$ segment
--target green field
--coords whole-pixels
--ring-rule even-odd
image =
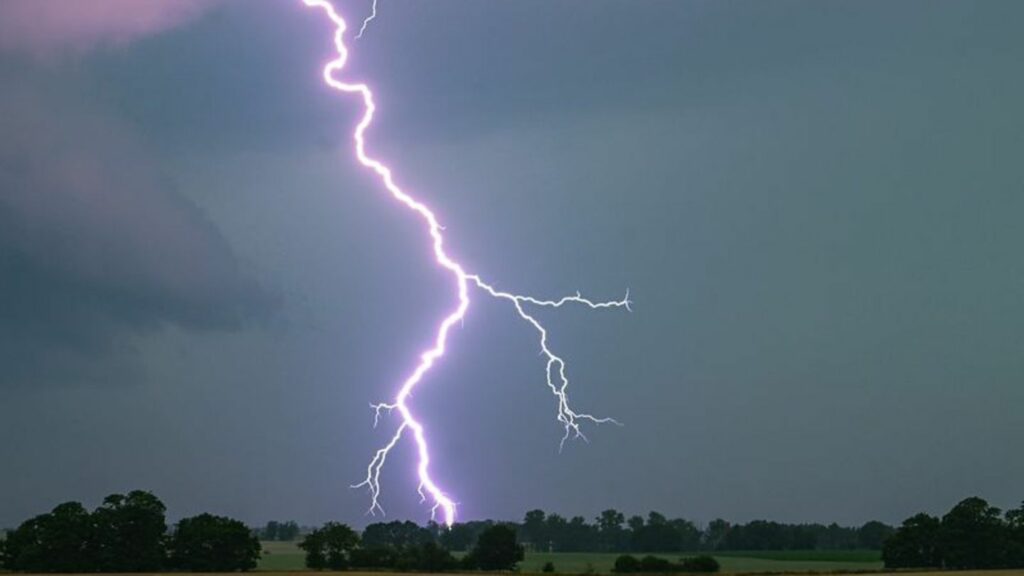
[[[264,552],[258,567],[259,571],[280,571],[301,570],[305,569],[304,558],[304,552],[298,548],[297,543],[293,542],[271,542],[265,541],[261,543]]]
[[[722,566],[722,571],[730,573],[759,572],[821,572],[844,571],[877,571],[883,568],[878,551],[759,551],[719,552],[714,555]],[[595,553],[552,553],[530,552],[519,566],[522,573],[538,573],[546,562],[552,562],[559,573],[576,574],[593,573],[610,573],[617,554]],[[275,571],[303,570],[304,566],[304,555],[295,543],[264,542],[264,554],[258,570]],[[687,554],[658,554],[673,561]]]
[[[810,551],[803,553],[770,551],[766,552],[742,552],[720,553],[713,554],[721,565],[723,572],[735,573],[744,572],[799,572],[822,571],[859,571],[880,570],[882,566],[878,553],[864,554],[850,554],[840,557],[841,554]],[[544,564],[549,561],[553,563],[557,571],[563,573],[610,573],[618,554],[594,553],[528,553],[526,559],[520,565],[522,572],[539,572]],[[675,560],[688,554],[673,553],[656,555]]]

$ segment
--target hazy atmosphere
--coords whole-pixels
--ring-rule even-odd
[[[619,419],[625,426],[585,427],[590,440],[565,444],[534,332],[507,305],[475,294],[466,321],[453,329],[447,355],[410,399],[432,435],[434,475],[457,499],[461,519],[520,518],[530,507],[591,518],[604,508],[741,521],[896,522],[917,511],[939,512],[975,493],[1004,508],[1019,504],[1024,483],[1024,260],[1023,2],[883,1],[380,0],[378,16],[352,48],[349,74],[373,86],[379,108],[368,147],[395,167],[397,181],[436,208],[450,252],[498,287],[551,298],[577,292],[606,301],[630,292],[633,312],[569,309],[541,313],[572,380],[570,395],[578,409]],[[320,66],[333,55],[330,26],[295,0],[100,0],[90,3],[0,2],[0,463],[0,529],[71,499],[95,506],[105,494],[140,488],[159,493],[173,517],[209,510],[256,524],[273,519],[365,525],[368,495],[351,488],[395,425],[394,415],[374,430],[372,404],[389,398],[454,302],[451,282],[433,263],[421,224],[391,201],[352,157],[349,137],[360,108],[323,85]],[[419,503],[411,447],[403,443],[389,458],[382,475],[387,519],[428,520],[430,506]],[[358,20],[370,12],[370,1],[338,0]]]

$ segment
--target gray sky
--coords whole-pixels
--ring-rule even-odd
[[[396,167],[399,183],[435,206],[453,254],[499,287],[548,297],[577,291],[609,300],[631,288],[634,313],[567,310],[543,314],[555,349],[569,361],[572,400],[580,410],[617,417],[626,426],[587,429],[591,440],[557,447],[561,432],[534,336],[507,306],[478,294],[446,357],[413,397],[434,444],[434,474],[460,504],[461,518],[518,518],[530,507],[591,517],[605,507],[690,517],[855,523],[941,510],[974,493],[1006,508],[1023,499],[1024,268],[1018,252],[1024,241],[1024,153],[1023,4],[1012,1],[719,2],[600,0],[381,0],[379,17],[352,49],[351,74],[373,84],[380,108],[370,147]],[[94,504],[108,493],[143,487],[163,497],[173,518],[205,510],[259,523],[270,518],[365,523],[366,493],[351,489],[395,420],[373,430],[369,402],[386,400],[453,301],[450,281],[432,265],[420,223],[389,200],[352,160],[347,136],[359,107],[323,87],[319,67],[331,52],[330,28],[296,1],[98,0],[86,14],[42,17],[43,1],[9,0],[0,5],[0,432],[0,526],[13,525],[66,499]],[[391,517],[425,521],[407,445],[385,467],[383,504]],[[338,1],[357,20],[368,13],[369,2]]]

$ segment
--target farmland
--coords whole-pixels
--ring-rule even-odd
[[[729,573],[762,572],[821,572],[844,571],[881,571],[882,565],[878,551],[784,551],[716,552],[715,556],[722,566],[722,571]],[[528,552],[525,560],[519,565],[522,573],[538,573],[546,562],[552,562],[559,573],[575,574],[594,573],[610,573],[617,553],[556,553]],[[275,571],[303,570],[304,566],[302,551],[292,542],[264,542],[264,554],[258,570]],[[659,555],[674,560],[687,554],[672,553]]]

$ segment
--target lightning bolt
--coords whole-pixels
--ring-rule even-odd
[[[303,0],[306,6],[321,9],[334,25],[334,42],[337,56],[323,67],[323,79],[328,86],[343,93],[358,96],[362,101],[363,113],[352,135],[357,160],[363,166],[373,171],[392,198],[421,217],[431,240],[434,256],[437,264],[451,274],[455,284],[457,304],[439,324],[432,346],[420,354],[419,362],[402,383],[392,402],[371,405],[374,411],[374,427],[378,425],[382,414],[398,410],[402,421],[388,442],[377,451],[367,467],[365,479],[352,487],[365,487],[369,492],[371,503],[368,513],[384,512],[380,502],[381,491],[380,474],[388,456],[405,434],[411,433],[418,452],[417,472],[419,481],[417,489],[422,501],[430,500],[432,519],[440,511],[446,525],[451,526],[455,519],[455,502],[430,477],[430,452],[423,424],[416,419],[407,402],[414,389],[438,360],[445,355],[448,335],[452,327],[463,320],[469,307],[469,289],[471,285],[494,298],[511,303],[517,314],[537,332],[542,355],[546,358],[546,382],[557,400],[557,420],[565,427],[559,449],[571,437],[586,439],[580,426],[583,421],[620,424],[614,420],[576,412],[569,403],[566,362],[549,348],[547,329],[527,310],[531,307],[558,308],[568,304],[577,304],[593,309],[618,308],[632,309],[628,291],[621,300],[599,302],[583,297],[580,293],[552,300],[547,300],[501,291],[474,274],[469,273],[444,250],[443,228],[430,208],[405,192],[395,183],[391,169],[381,161],[367,154],[365,135],[373,120],[376,109],[372,91],[365,83],[339,80],[337,76],[344,68],[349,54],[343,39],[348,26],[329,0]],[[363,24],[363,30],[376,13],[376,1],[374,12]]]
[[[373,0],[371,10],[371,14],[366,18],[363,21],[359,31],[354,38],[360,39],[363,35],[367,28],[370,22],[376,18],[377,14],[377,0]]]

